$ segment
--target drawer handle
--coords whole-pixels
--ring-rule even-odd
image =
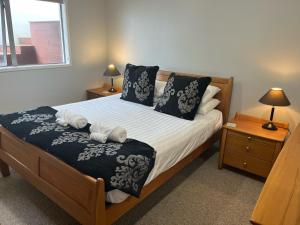
[[[252,139],[252,138],[253,137],[249,136],[247,137],[250,142]]]
[[[248,146],[246,146],[246,151],[249,152],[250,151],[250,147]]]
[[[244,162],[243,165],[244,168],[247,168],[247,164],[248,166],[247,162]]]

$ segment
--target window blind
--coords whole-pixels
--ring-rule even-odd
[[[12,22],[11,13],[10,4],[9,0],[1,0],[1,18],[2,32],[3,58],[3,63],[7,64],[7,53],[8,55],[7,47],[6,32],[6,28],[5,23],[7,26],[7,31],[10,47],[12,66],[17,66],[17,60],[15,46],[14,35],[12,26]]]
[[[50,2],[63,4],[64,2],[64,0],[37,0],[39,1],[43,1]]]

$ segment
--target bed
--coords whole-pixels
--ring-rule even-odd
[[[233,78],[225,78],[213,77],[212,84],[221,88],[221,92],[216,96],[221,102],[217,108],[204,117],[199,116],[193,121],[187,121],[157,112],[151,108],[120,100],[118,95],[101,99],[55,107],[55,109],[71,109],[87,117],[90,122],[98,120],[106,120],[109,125],[117,124],[128,128],[128,137],[137,139],[153,146],[157,151],[157,159],[139,198],[131,197],[120,191],[116,190],[105,193],[104,182],[101,178],[97,179],[84,175],[61,161],[38,148],[17,138],[4,128],[0,126],[0,168],[4,177],[9,176],[9,169],[8,165],[12,167],[28,181],[82,224],[87,225],[97,225],[112,224],[124,214],[140,202],[217,141],[220,137],[220,129],[222,125],[228,118],[233,82]],[[171,73],[166,71],[159,71],[156,79],[166,81]],[[196,75],[179,73],[186,76],[200,76]],[[147,120],[142,118],[147,113]],[[181,136],[176,136],[176,133],[181,133]],[[134,121],[140,122],[134,125]]]

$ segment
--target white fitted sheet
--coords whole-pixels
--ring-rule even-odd
[[[88,119],[89,123],[100,122],[105,126],[120,126],[128,130],[128,138],[135,139],[148,144],[154,148],[157,153],[156,158],[155,165],[148,178],[146,184],[150,183],[156,177],[173,166],[206,141],[213,134],[223,126],[222,114],[219,110],[214,110],[204,116],[197,113],[194,121],[185,120],[155,111],[153,107],[149,107],[126,101],[120,99],[120,93],[113,96],[59,106],[53,107],[58,110],[67,109],[84,116]],[[119,203],[125,200],[129,196],[120,190],[114,190],[106,193],[106,201],[113,203]]]

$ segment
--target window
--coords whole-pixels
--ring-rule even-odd
[[[62,0],[0,0],[1,7],[0,42],[0,63],[2,67],[25,65],[65,64],[69,62],[65,24],[65,8]]]

